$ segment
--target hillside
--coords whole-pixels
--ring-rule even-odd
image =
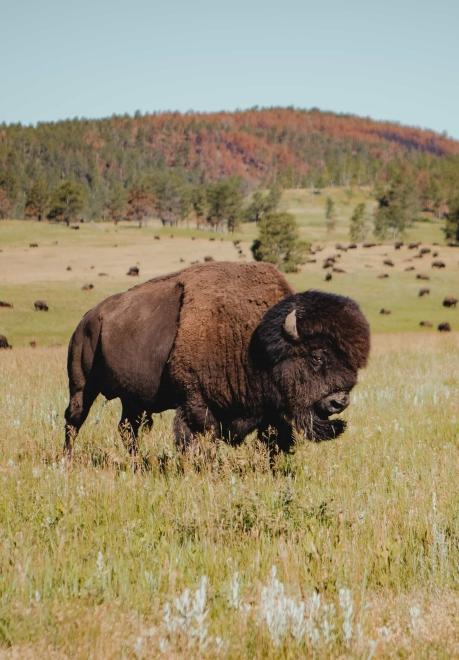
[[[119,116],[98,120],[76,119],[52,123],[41,123],[34,127],[12,125],[0,127],[0,190],[10,201],[9,215],[22,216],[26,194],[34,180],[45,179],[51,189],[67,178],[81,182],[87,190],[87,216],[96,218],[101,216],[108,198],[115,185],[130,186],[151,169],[175,168],[186,172],[192,182],[212,181],[229,176],[241,176],[250,187],[277,181],[286,187],[370,185],[384,178],[394,163],[402,161],[409,166],[423,187],[428,188],[433,178],[441,181],[454,179],[459,168],[459,142],[430,131],[348,115],[284,108],[272,108],[220,113],[165,113],[131,117]]]

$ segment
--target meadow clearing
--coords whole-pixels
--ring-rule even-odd
[[[149,468],[136,471],[115,429],[120,411],[117,403],[98,400],[76,442],[75,458],[70,468],[62,462],[63,412],[67,403],[66,343],[81,314],[106,295],[138,282],[125,274],[130,266],[140,265],[140,281],[210,255],[216,259],[248,259],[253,227],[243,227],[241,256],[232,243],[233,237],[199,233],[189,228],[175,231],[121,225],[83,224],[78,232],[54,225],[9,221],[0,225],[0,299],[14,303],[13,309],[0,309],[0,333],[6,334],[15,348],[0,352],[0,658],[151,658],[152,657],[296,658],[300,656],[378,658],[379,657],[450,658],[459,656],[459,496],[458,487],[459,408],[459,310],[442,308],[441,301],[446,294],[459,297],[459,250],[429,243],[441,241],[440,228],[422,223],[425,240],[447,265],[441,272],[431,268],[432,254],[413,258],[418,253],[405,247],[396,252],[391,244],[344,252],[339,264],[346,272],[324,283],[323,257],[335,251],[335,240],[345,240],[346,212],[340,211],[336,237],[330,243],[318,227],[314,241],[323,242],[316,261],[290,278],[296,289],[317,287],[354,296],[368,315],[374,335],[371,359],[354,392],[346,417],[350,427],[338,441],[319,445],[299,441],[293,454],[278,457],[272,471],[264,448],[253,437],[237,449],[203,438],[188,456],[175,452],[170,426],[171,412],[155,416],[155,428],[141,437],[142,464]],[[418,328],[419,320],[450,321],[453,333]],[[48,313],[33,312],[33,300],[44,297],[51,307]],[[418,298],[418,288],[431,287],[430,297]],[[302,231],[306,234],[309,209],[303,212]],[[431,281],[416,281],[416,273],[427,273]],[[386,255],[395,262],[393,268],[381,264]],[[94,283],[94,290],[82,292],[82,284]],[[380,316],[380,307],[390,308],[391,315]],[[378,274],[388,272],[389,278],[379,279]]]

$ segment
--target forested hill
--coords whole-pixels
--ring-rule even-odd
[[[114,187],[121,185],[126,188],[136,183],[145,173],[153,170],[175,168],[195,182],[213,181],[226,176],[240,176],[252,186],[277,182],[286,187],[374,184],[385,177],[392,166],[403,161],[424,186],[432,185],[432,179],[456,176],[458,170],[459,142],[430,131],[353,116],[310,110],[273,108],[219,113],[164,113],[130,117],[119,116],[98,120],[75,119],[52,123],[41,123],[34,127],[15,125],[0,125],[0,216],[3,196],[11,214],[22,215],[28,190],[35,180],[45,180],[51,190],[64,179],[75,180],[85,185],[88,215],[95,217],[100,215]]]

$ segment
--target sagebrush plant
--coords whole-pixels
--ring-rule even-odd
[[[295,658],[301,655],[323,657],[452,657],[459,653],[457,578],[459,527],[457,484],[459,337],[453,333],[448,337],[431,335],[375,337],[371,361],[352,397],[346,434],[338,441],[317,445],[298,441],[294,454],[278,457],[272,470],[265,449],[250,437],[240,448],[230,448],[205,436],[183,457],[173,445],[170,412],[157,416],[154,431],[141,435],[141,459],[134,465],[116,431],[118,404],[98,401],[77,441],[74,460],[70,468],[61,460],[63,415],[67,400],[64,348],[4,350],[0,358],[0,656],[25,658],[74,657],[168,657]]]

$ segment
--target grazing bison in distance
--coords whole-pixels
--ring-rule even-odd
[[[0,349],[11,349],[12,347],[9,343],[6,337],[6,336],[0,334]]]
[[[336,438],[345,428],[345,421],[329,418],[347,408],[350,392],[356,383],[358,370],[366,364],[369,351],[369,326],[357,304],[348,298],[312,290],[295,294],[281,274],[272,265],[217,262],[200,265],[148,281],[125,292],[108,298],[85,314],[70,340],[68,359],[70,400],[66,413],[66,453],[71,454],[72,442],[99,392],[109,399],[120,398],[122,403],[120,426],[132,454],[136,452],[136,437],[142,420],[149,428],[152,413],[176,408],[174,428],[177,445],[185,448],[196,434],[209,430],[232,444],[239,444],[247,434],[257,429],[261,440],[276,443],[279,449],[288,450],[293,442],[293,430],[301,432],[310,440],[318,441]]]

